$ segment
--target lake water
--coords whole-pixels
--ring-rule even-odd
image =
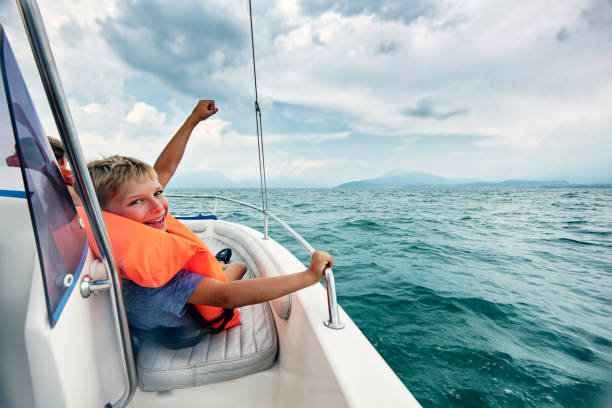
[[[289,224],[317,249],[325,249],[335,256],[334,270],[339,302],[424,407],[612,407],[612,189],[427,188],[415,189],[269,189],[269,210]],[[221,219],[243,223],[261,230],[262,221],[254,211],[219,201],[217,213]],[[234,189],[226,190],[175,190],[170,192],[190,194],[217,194],[260,206],[261,196],[258,190]],[[175,216],[211,212],[212,201],[169,199]],[[306,253],[283,232],[271,225],[271,236],[308,264]]]

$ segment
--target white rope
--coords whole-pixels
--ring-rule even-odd
[[[267,187],[265,169],[265,162],[263,142],[263,132],[262,127],[261,112],[258,101],[257,81],[254,40],[253,29],[253,18],[252,13],[251,0],[249,0],[250,27],[251,33],[252,56],[253,66],[255,97],[255,101],[254,105],[255,109],[256,126],[258,147],[259,166],[260,178],[260,185],[262,200],[262,208],[266,213],[268,209],[267,196]]]

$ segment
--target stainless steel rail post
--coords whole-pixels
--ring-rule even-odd
[[[110,289],[114,311],[116,315],[117,333],[122,346],[125,368],[126,389],[118,401],[112,404],[113,407],[125,407],[131,399],[135,391],[136,383],[136,370],[132,350],[126,313],[120,289],[118,273],[115,265],[101,212],[78,139],[76,129],[72,120],[66,98],[61,83],[39,8],[35,0],[17,0],[17,4],[21,14],[25,28],[58,130],[63,143],[77,183],[82,193],[83,203],[99,250],[107,271],[111,276],[110,283]]]
[[[329,328],[338,330],[344,328],[344,324],[340,320],[335,286],[335,282],[331,268],[327,268],[325,271],[325,277],[327,293],[329,320],[323,323]],[[310,244],[288,225],[272,214],[268,213],[270,217],[276,221],[296,239],[307,251],[311,256],[315,250]]]
[[[266,240],[269,239],[268,226],[268,215],[267,211],[264,211],[264,230],[263,235],[264,233],[264,238],[262,239]]]

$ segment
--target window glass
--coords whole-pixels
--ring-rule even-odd
[[[2,137],[0,137],[0,166],[19,165],[17,156],[15,140],[13,136],[11,120],[9,115],[4,85],[0,89],[0,129],[2,129]]]
[[[6,37],[2,36],[1,61],[6,105],[10,114],[11,125],[4,128],[0,150],[4,165],[21,167],[33,226],[36,238],[51,327],[55,325],[70,294],[78,279],[87,251],[88,245],[85,232],[79,225],[77,213],[45,135]],[[0,124],[6,126],[8,121],[3,119]]]

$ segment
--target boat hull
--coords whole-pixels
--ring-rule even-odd
[[[162,396],[138,391],[130,405],[134,407],[161,407],[171,403],[186,407],[219,404],[226,406],[238,404],[251,407],[370,407],[378,405],[405,407],[419,407],[418,403],[346,313],[340,308],[340,317],[345,326],[342,330],[330,329],[323,324],[328,317],[326,290],[322,285],[315,285],[291,294],[289,317],[283,319],[288,300],[284,299],[272,307],[279,340],[279,355],[273,367],[265,371],[229,381],[186,389],[174,390]],[[183,222],[207,243],[213,252],[222,247],[231,247],[234,254],[233,260],[245,261],[249,270],[257,276],[273,276],[299,272],[307,269],[295,256],[273,239],[263,239],[263,234],[250,228],[230,222],[209,220],[184,220]]]

